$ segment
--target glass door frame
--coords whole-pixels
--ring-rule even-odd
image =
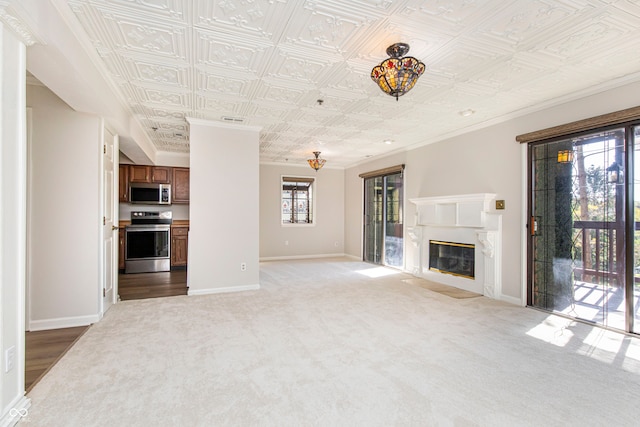
[[[405,263],[404,217],[406,196],[405,191],[406,186],[405,184],[404,165],[401,165],[400,169],[391,171],[387,171],[377,174],[373,173],[360,175],[362,178],[363,204],[362,219],[363,217],[362,230],[362,259],[366,262],[373,262],[374,264],[394,268],[399,268],[403,270]],[[402,260],[400,265],[394,265],[388,264],[386,255],[387,219],[388,219],[387,210],[388,201],[387,196],[387,178],[394,175],[399,175],[401,178],[401,203],[399,208],[401,211],[402,236],[401,253]],[[382,196],[381,200],[382,214],[381,232],[382,245],[379,264],[372,261],[366,260],[367,236],[367,221],[366,217],[367,209],[367,179],[382,179]]]
[[[634,150],[636,143],[640,144],[640,138],[635,142],[634,128],[640,127],[640,121],[634,121],[605,126],[570,134],[533,142],[527,144],[527,241],[527,265],[526,302],[527,306],[533,307],[533,300],[534,238],[536,226],[534,222],[533,151],[535,146],[569,139],[594,133],[623,128],[625,132],[624,149],[625,150],[623,175],[625,180],[624,185],[624,208],[625,221],[624,225],[625,257],[624,263],[625,267],[624,289],[625,297],[625,328],[623,332],[634,333],[635,314],[634,297],[635,276],[634,271],[635,258],[634,249],[635,229],[636,219],[635,215],[634,184]],[[609,328],[605,325],[597,324],[601,327]]]
[[[634,151],[636,145],[634,129],[640,126],[640,121],[625,125],[625,148],[626,152],[624,169],[625,175],[625,180],[624,187],[626,203],[624,207],[625,211],[625,217],[630,219],[625,224],[625,289],[625,321],[626,332],[634,333],[635,325],[635,308],[634,304],[635,298],[635,237],[636,219],[635,214],[634,179],[635,173]]]
[[[384,256],[384,225],[385,221],[384,202],[384,178],[380,175],[363,179],[363,239],[362,243],[363,247],[363,261],[372,263],[378,265],[385,265]],[[380,200],[378,200],[375,187],[378,180],[380,181]],[[380,208],[380,221],[378,225],[376,213]],[[375,200],[368,200],[370,192]],[[373,233],[373,239],[368,235]],[[380,232],[377,231],[379,226]],[[380,206],[376,206],[379,202]],[[369,252],[373,249],[373,253]]]

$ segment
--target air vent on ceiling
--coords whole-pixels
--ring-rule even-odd
[[[244,121],[244,119],[243,118],[233,117],[229,117],[225,116],[221,118],[223,121],[237,123],[243,123]]]

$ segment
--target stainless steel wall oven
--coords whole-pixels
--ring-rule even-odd
[[[133,273],[170,271],[170,225],[172,221],[172,212],[143,212],[131,212],[131,225],[126,226],[125,273]]]

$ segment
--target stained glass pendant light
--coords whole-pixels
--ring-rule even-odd
[[[308,159],[308,164],[309,162],[310,167],[317,171],[323,167],[327,160],[319,158],[320,152],[318,151],[314,151],[313,153],[316,157],[312,159]]]
[[[559,150],[557,154],[557,162],[560,163],[566,164],[567,163],[572,163],[573,161],[573,150]]]
[[[413,57],[404,56],[409,50],[409,45],[405,43],[396,43],[388,47],[386,51],[389,57],[380,64],[372,69],[371,77],[385,93],[398,98],[412,89],[420,75],[424,74],[425,68],[425,64]]]

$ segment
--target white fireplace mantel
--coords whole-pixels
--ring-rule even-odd
[[[409,200],[417,206],[417,212],[416,225],[424,225],[443,226],[484,228],[486,225],[486,214],[491,211],[491,202],[495,200],[497,194],[489,193],[477,193],[473,194],[446,196],[440,196],[411,199]]]
[[[471,194],[417,198],[409,201],[416,205],[416,217],[415,226],[408,228],[408,234],[416,250],[412,274],[438,282],[479,293],[491,298],[499,299],[501,295],[501,267],[502,215],[492,210],[492,204],[496,198],[496,194],[490,193]],[[429,270],[429,243],[431,239],[473,244],[478,248],[475,258],[476,274],[475,279],[459,278]]]

